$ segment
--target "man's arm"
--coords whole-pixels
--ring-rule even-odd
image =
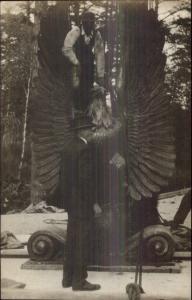
[[[80,28],[76,26],[70,30],[66,36],[62,50],[62,52],[68,59],[73,65],[79,65],[79,62],[74,51],[73,47],[75,44],[80,35]]]
[[[104,81],[105,65],[105,55],[104,44],[103,40],[99,31],[96,32],[95,41],[95,45],[94,49],[95,53],[96,65],[97,76],[97,80],[99,84],[103,85]]]

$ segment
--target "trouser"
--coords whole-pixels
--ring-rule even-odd
[[[68,281],[72,281],[72,286],[80,284],[84,281],[87,276],[87,267],[89,258],[89,254],[91,250],[91,231],[93,227],[93,219],[94,215],[93,211],[94,197],[94,193],[92,181],[92,160],[92,152],[90,148],[86,148],[77,155],[71,154],[71,169],[67,171],[70,177],[72,190],[72,195],[68,204],[68,219],[67,238],[65,247],[64,260],[64,276]]]
[[[72,282],[72,285],[80,285],[87,277],[87,269],[89,258],[90,245],[91,241],[91,237],[90,233],[92,225],[92,219],[75,219],[69,215],[67,234],[67,238],[65,251],[64,264],[64,272],[65,278]]]
[[[93,82],[92,78],[89,77],[89,74],[81,74],[80,82],[79,87],[75,89],[74,94],[74,105],[75,109],[85,111],[87,110],[92,100],[91,91],[93,87]]]

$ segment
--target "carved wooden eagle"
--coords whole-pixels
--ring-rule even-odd
[[[117,105],[124,109],[119,109],[119,116],[113,118],[113,125],[103,129],[103,145],[110,134],[119,137],[118,130],[121,130],[121,138],[115,144],[121,143],[120,147],[122,151],[119,152],[116,147],[114,153],[106,152],[105,159],[108,164],[119,158],[125,161],[125,168],[128,197],[126,198],[138,201],[142,199],[153,199],[154,195],[160,192],[161,188],[168,184],[169,177],[173,174],[175,157],[172,129],[170,121],[169,104],[166,95],[164,80],[165,75],[164,71],[166,60],[165,54],[163,54],[164,38],[163,26],[158,20],[154,11],[136,7],[132,4],[125,4],[120,7],[120,14],[117,20],[120,31],[119,41],[121,50],[121,57],[119,74],[118,100]],[[62,54],[61,50],[65,36],[70,28],[67,7],[66,3],[49,7],[46,14],[42,18],[38,42],[39,46],[38,56],[40,65],[38,79],[31,98],[32,108],[32,127],[33,147],[36,169],[36,179],[39,183],[46,199],[52,197],[60,184],[60,175],[63,153],[72,150],[79,139],[79,132],[73,128],[72,102],[73,88],[70,79],[70,66]],[[99,135],[102,130],[101,126],[94,129],[87,129],[90,139]],[[121,129],[117,125],[120,124]]]

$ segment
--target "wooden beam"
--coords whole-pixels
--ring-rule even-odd
[[[62,270],[63,266],[63,264],[59,262],[53,262],[55,261],[47,262],[39,262],[28,260],[28,261],[24,263],[21,265],[21,269],[44,270]],[[143,266],[143,273],[179,273],[181,272],[181,268],[179,264],[171,262],[172,263],[169,263],[157,266],[151,265],[147,265]],[[135,272],[136,270],[136,266],[132,265],[120,266],[107,266],[93,265],[88,267],[89,272],[90,271],[98,271],[119,272]]]
[[[191,260],[191,252],[189,251],[176,251],[173,256],[174,259],[187,260]]]

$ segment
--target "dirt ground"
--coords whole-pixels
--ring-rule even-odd
[[[20,282],[24,282],[26,286],[23,290],[19,289],[9,290],[11,289],[2,290],[2,299],[62,299],[69,300],[83,299],[112,300],[110,299],[119,300],[128,299],[125,290],[126,284],[134,282],[134,273],[100,272],[89,272],[88,279],[92,282],[98,283],[102,286],[101,290],[93,292],[74,292],[69,288],[65,289],[61,288],[62,270],[21,270],[20,267],[27,259],[2,259],[1,270],[1,274],[2,278],[7,278],[14,279]],[[145,292],[140,299],[155,300],[190,300],[190,286],[191,278],[190,269],[191,267],[190,262],[184,262],[181,264],[182,272],[178,274],[143,273],[143,287]]]

